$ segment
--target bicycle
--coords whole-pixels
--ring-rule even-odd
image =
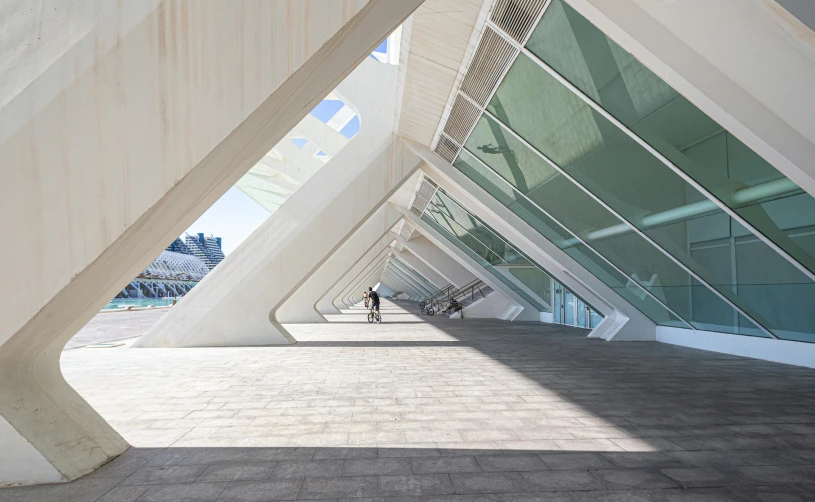
[[[369,323],[373,323],[376,320],[377,323],[381,324],[381,314],[375,312],[375,311],[372,305],[367,316],[367,318]]]
[[[426,315],[433,316],[435,313],[432,302],[429,303],[424,305],[423,305],[420,312],[421,314]]]

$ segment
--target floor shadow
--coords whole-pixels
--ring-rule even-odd
[[[407,368],[412,360],[388,359],[388,348],[453,347],[442,354],[417,349],[415,358],[443,358],[422,366],[446,372],[460,354],[476,352],[484,370],[500,366],[524,377],[493,381],[495,391],[517,396],[519,380],[530,382],[536,391],[513,403],[505,399],[464,401],[467,412],[443,411],[445,426],[466,427],[458,422],[471,422],[464,441],[442,441],[445,429],[422,430],[435,446],[379,444],[346,445],[308,444],[304,435],[292,434],[286,444],[276,444],[276,437],[236,437],[257,447],[133,448],[101,469],[73,483],[0,490],[0,502],[210,500],[389,500],[394,502],[581,501],[815,501],[815,370],[656,343],[609,343],[585,338],[586,330],[548,324],[416,316],[417,322],[391,322],[407,326],[401,333],[389,333],[387,324],[360,327],[347,338],[329,333],[329,339],[304,339],[294,346],[253,348],[250,364],[281,349],[305,351],[338,348],[380,348],[384,351],[326,351],[332,358],[363,357],[377,376],[361,392],[386,386],[394,363]],[[410,432],[407,414],[384,413],[374,421],[385,430]],[[407,325],[426,322],[449,336],[451,340],[425,341]],[[417,304],[394,301],[390,316],[408,319],[419,311]],[[462,390],[454,396],[466,396],[482,376],[475,372],[450,383]],[[365,315],[362,308],[329,317],[329,321],[350,324],[348,317]],[[498,439],[502,430],[516,431],[498,449],[478,446]],[[289,383],[308,394],[311,373]],[[431,404],[422,407],[422,420],[436,427]],[[260,433],[275,434],[282,426],[267,422]],[[308,396],[319,401],[336,397],[329,392]],[[252,380],[234,388],[236,394],[252,387]],[[336,378],[353,382],[359,377],[349,372]],[[370,336],[374,340],[357,340],[350,336]]]
[[[133,448],[95,472],[72,483],[0,489],[0,500],[19,502],[170,501],[200,501],[359,500],[404,502],[617,501],[642,502],[646,501],[727,502],[768,501],[801,502],[815,500],[815,487],[805,475],[812,470],[811,463],[799,458],[795,464],[792,457],[771,459],[757,467],[749,458],[697,457],[668,452],[632,453],[626,452],[432,448],[368,447],[305,447],[187,448]],[[784,483],[773,474],[780,470],[787,472]]]

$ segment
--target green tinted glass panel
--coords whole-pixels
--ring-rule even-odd
[[[456,159],[455,167],[466,175],[527,223],[545,238],[562,249],[572,258],[657,324],[662,325],[686,328],[690,327],[674,315],[650,296],[644,293],[643,289],[618,271],[592,249],[576,241],[568,231],[548,216],[537,206],[526,199],[510,184],[472,156],[469,152],[463,150]]]
[[[599,199],[644,233],[677,260],[754,319],[781,338],[788,338],[790,332],[815,339],[815,325],[807,332],[797,332],[797,326],[805,325],[808,313],[796,312],[788,301],[770,305],[753,295],[740,295],[741,289],[717,281],[718,270],[710,269],[692,258],[687,250],[696,240],[692,230],[698,221],[712,222],[724,219],[733,236],[738,235],[729,216],[627,134],[589,106],[528,57],[520,55],[492,98],[489,109],[516,133],[567,173]],[[568,212],[574,224],[593,227],[591,233],[581,237],[589,241],[622,238],[633,231],[621,222],[613,222],[614,215],[607,211],[590,214],[597,220],[575,219],[575,213],[586,210],[581,205]],[[797,286],[815,300],[815,283],[800,271],[797,275],[775,274],[762,286],[773,289]],[[565,194],[570,181],[555,175],[531,191],[528,196],[543,188],[549,198]],[[766,252],[767,267],[781,271],[788,263],[781,255]],[[504,154],[530,148],[512,136],[521,145],[516,147],[509,139],[510,131],[506,129],[503,140],[506,144]],[[655,278],[664,283],[673,279],[659,275]],[[701,233],[717,232],[718,227],[709,227]],[[768,317],[769,310],[780,312],[780,316]],[[729,282],[738,283],[738,273]],[[556,185],[560,188],[556,193],[551,188]],[[688,282],[683,288],[694,287]],[[755,246],[767,246],[760,242]]]
[[[509,267],[507,271],[537,296],[550,305],[552,301],[551,297],[552,281],[551,277],[535,267]]]
[[[457,247],[467,246],[468,255],[478,257],[477,261],[493,275],[542,312],[551,312],[551,290],[552,280],[549,274],[527,256],[510,244],[505,239],[453,199],[444,190],[439,189],[425,212],[423,219],[432,219],[435,228],[444,230],[446,235],[457,240]],[[486,258],[499,255],[505,258],[495,264]],[[458,236],[466,234],[479,237],[473,240],[462,239]],[[493,242],[489,246],[483,242]]]
[[[441,190],[437,192],[432,202],[434,209],[442,219],[455,223],[458,228],[469,237],[468,241],[473,240],[477,242],[476,247],[485,249],[489,251],[489,256],[484,256],[492,265],[503,264],[519,264],[524,265],[529,264],[528,260],[513,247],[508,244],[491,229],[485,225],[448,196]],[[497,256],[498,260],[490,259]]]
[[[581,188],[561,174],[556,174],[527,194],[529,206],[538,206],[555,220],[580,238],[634,281],[638,283],[682,318],[697,328],[732,333],[766,336],[747,320],[740,322],[740,314],[715,294],[706,297],[700,290],[706,290],[705,286],[698,283],[688,273],[637,233],[632,232],[622,221],[587,194]],[[467,150],[489,166],[505,163],[506,154],[493,154],[477,148],[480,143],[504,144],[507,151],[517,151],[529,148],[498,123],[483,115],[477,124],[466,145]],[[704,317],[699,315],[693,304],[694,296],[710,300],[709,309],[717,315]],[[580,244],[578,240],[570,239],[558,245],[565,249]],[[534,227],[533,220],[525,219]]]
[[[561,0],[554,0],[528,41],[527,47],[551,67],[724,203],[810,270],[815,271],[815,243],[794,237],[803,229],[815,225],[815,200],[763,159],[686,99]]]

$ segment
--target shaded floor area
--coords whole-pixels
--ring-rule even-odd
[[[815,501],[815,374],[813,370],[654,343],[608,343],[585,338],[585,330],[549,325],[417,316],[415,304],[383,302],[383,324],[367,324],[362,308],[329,318],[330,324],[287,325],[300,343],[284,347],[176,349],[79,348],[63,352],[62,366],[68,380],[135,447],[96,472],[70,484],[0,490],[0,501],[165,501],[373,500],[412,501]]]

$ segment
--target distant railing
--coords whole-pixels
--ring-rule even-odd
[[[436,312],[446,311],[455,300],[460,310],[468,305],[482,298],[486,298],[487,295],[492,292],[492,288],[484,283],[481,279],[476,279],[457,289],[453,286],[449,285],[437,291],[432,295],[424,299],[420,303],[420,309],[425,313],[429,307]]]

